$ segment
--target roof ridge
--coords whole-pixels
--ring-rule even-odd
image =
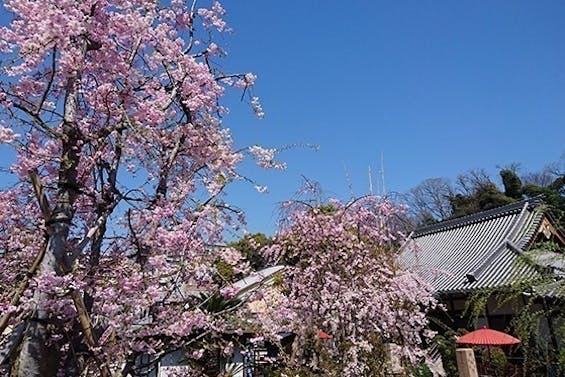
[[[415,230],[413,236],[417,237],[442,231],[456,228],[506,215],[514,212],[518,213],[522,211],[526,204],[526,209],[531,209],[539,206],[542,202],[538,197],[523,200],[513,203],[488,210],[457,218],[447,220],[434,224],[422,227]]]
[[[494,249],[491,253],[486,255],[480,260],[478,262],[469,273],[465,274],[470,283],[476,281],[488,266],[502,251],[510,243],[515,239],[516,233],[519,228],[523,225],[524,219],[524,213],[528,210],[529,204],[527,201],[523,202],[523,203],[519,214],[513,223],[504,236],[502,244],[498,247]],[[515,252],[517,250],[512,250]]]

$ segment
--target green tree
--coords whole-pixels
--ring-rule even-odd
[[[269,246],[273,243],[271,239],[262,233],[256,233],[254,234],[249,234],[237,241],[230,243],[229,245],[241,253],[249,262],[253,270],[259,270],[265,268],[267,265],[267,261],[263,257],[260,251],[264,246]]]
[[[523,194],[522,185],[522,181],[513,169],[504,169],[499,172],[502,179],[505,191],[504,194],[508,197],[519,200],[522,199]]]
[[[496,184],[485,170],[481,169],[472,170],[457,177],[456,182],[452,185],[448,179],[442,178],[427,179],[401,196],[402,201],[408,204],[411,223],[417,226],[427,225],[450,218],[456,218],[491,209],[525,199],[530,199],[536,197],[542,197],[550,209],[562,229],[565,229],[565,162],[548,164],[548,165],[538,172],[528,173],[521,176],[517,173],[517,164],[501,169],[499,173],[502,183],[502,187]]]
[[[501,206],[513,203],[516,199],[506,196],[494,183],[490,182],[479,187],[470,195],[458,194],[450,198],[450,202],[452,207],[452,218],[456,218],[491,209]]]
[[[560,175],[554,179],[552,183],[545,187],[533,184],[527,184],[523,186],[523,192],[526,197],[533,197],[542,196],[544,200],[550,208],[552,214],[558,222],[562,230],[565,229],[565,175]]]

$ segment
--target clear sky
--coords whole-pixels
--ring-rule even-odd
[[[452,177],[474,168],[484,168],[496,175],[497,166],[520,162],[525,172],[541,169],[544,164],[558,160],[565,151],[565,1],[521,0],[490,1],[442,0],[387,1],[361,0],[341,1],[285,0],[224,0],[228,21],[234,30],[233,35],[223,37],[219,44],[226,46],[230,56],[219,63],[229,71],[253,72],[259,76],[255,92],[261,99],[267,116],[261,122],[254,118],[249,107],[238,103],[240,93],[234,93],[227,99],[232,112],[224,119],[239,147],[259,144],[268,147],[308,144],[320,146],[318,151],[300,147],[291,148],[279,156],[289,165],[286,171],[263,171],[246,162],[243,167],[244,174],[269,188],[269,194],[258,194],[250,184],[236,184],[229,191],[228,200],[246,211],[251,232],[273,233],[278,215],[278,203],[293,197],[302,184],[302,175],[320,183],[328,196],[344,199],[369,191],[368,167],[372,165],[375,191],[382,152],[388,191],[404,192],[428,177]]]
[[[270,188],[269,194],[257,194],[250,185],[238,185],[231,190],[230,199],[247,211],[250,230],[271,233],[275,228],[278,202],[292,197],[301,185],[302,175],[319,182],[330,197],[349,198],[351,185],[355,194],[368,193],[368,166],[372,166],[375,187],[383,152],[387,191],[403,192],[430,177],[454,177],[473,168],[484,168],[496,175],[497,166],[520,162],[524,171],[539,170],[547,163],[559,160],[565,149],[565,1],[318,1],[298,0],[280,1],[246,0],[224,2],[234,34],[224,39],[230,54],[225,64],[235,69],[250,70],[259,76],[255,93],[261,97],[266,114],[264,121],[255,121],[246,107],[233,104],[231,114],[225,119],[238,145],[282,146],[299,143],[319,145],[319,151],[297,148],[286,151],[280,157],[289,164],[285,172],[263,172],[246,166],[244,172]]]

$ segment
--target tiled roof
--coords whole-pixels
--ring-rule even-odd
[[[562,280],[560,280],[555,282],[535,287],[534,289],[534,293],[542,296],[548,298],[558,298],[563,299],[565,296],[565,282]]]
[[[468,216],[435,224],[416,230],[401,250],[400,263],[421,275],[438,293],[464,292],[482,288],[507,286],[516,281],[535,276],[537,272],[534,267],[521,261],[519,256],[532,241],[544,215],[538,200],[524,201]]]
[[[286,266],[280,265],[270,267],[257,271],[246,277],[234,283],[233,286],[238,289],[238,296],[244,295],[263,285],[269,284],[274,277],[277,273],[284,270]]]

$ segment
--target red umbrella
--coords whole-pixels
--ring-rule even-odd
[[[479,345],[491,346],[511,345],[518,344],[522,341],[514,337],[503,332],[498,331],[490,329],[483,327],[483,328],[476,330],[465,335],[461,336],[456,339],[456,344]]]
[[[489,363],[492,363],[490,352],[490,346],[499,346],[519,344],[521,341],[514,337],[505,333],[483,327],[483,328],[473,331],[457,338],[456,341],[457,344],[478,345],[487,346],[488,352]],[[497,376],[496,370],[494,373]]]
[[[319,330],[317,334],[318,338],[321,339],[330,339],[331,337],[332,336],[328,334],[320,330]]]

